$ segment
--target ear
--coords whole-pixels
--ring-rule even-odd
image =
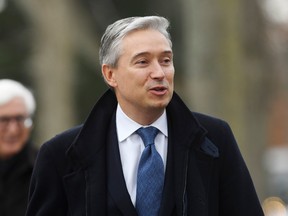
[[[113,69],[110,65],[104,64],[102,66],[102,74],[106,82],[109,86],[113,87],[113,88],[117,86],[117,83],[115,79],[115,75],[114,68]]]

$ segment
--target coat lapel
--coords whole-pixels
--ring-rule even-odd
[[[166,168],[165,175],[165,181],[163,193],[162,197],[162,201],[159,215],[164,216],[173,215],[172,213],[175,209],[175,200],[174,187],[175,183],[174,178],[174,154],[173,145],[171,145],[169,139],[168,142],[168,151]]]
[[[111,197],[111,201],[107,203],[111,206],[109,206],[109,211],[113,211],[113,209],[121,211],[122,215],[137,216],[137,212],[133,205],[128,192],[123,174],[119,150],[117,136],[115,118],[115,113],[112,122],[111,120],[111,125],[108,136],[107,145],[107,158],[108,172],[107,176],[108,180],[108,190]]]
[[[69,213],[73,216],[77,216],[82,215],[91,216],[93,215],[102,216],[106,215],[106,208],[102,206],[106,206],[106,191],[105,187],[106,181],[105,176],[103,172],[103,167],[99,166],[99,164],[104,164],[100,157],[102,157],[99,153],[98,157],[98,161],[92,166],[90,166],[85,169],[80,169],[64,177],[63,180],[65,189],[68,199]]]
[[[110,123],[112,118],[112,114],[116,109],[117,101],[113,92],[109,90],[101,97],[91,112],[75,140],[67,151],[67,155],[71,158],[73,170],[71,170],[71,173],[64,177],[65,191],[66,189],[67,197],[69,197],[68,204],[71,215],[102,216],[106,215],[107,197],[107,168],[106,147],[107,131],[109,131]]]
[[[85,215],[86,209],[86,195],[85,193],[86,189],[86,185],[85,176],[83,172],[79,170],[77,171],[72,173],[64,177],[63,180],[66,194],[67,194],[69,212],[71,216],[84,215]]]
[[[194,155],[194,150],[192,146],[187,145],[187,141],[191,139],[195,135],[193,135],[185,140],[183,135],[182,139],[177,137],[177,141],[175,136],[171,137],[173,141],[174,163],[174,170],[175,185],[174,183],[177,215],[187,215],[188,210],[193,206],[193,212],[197,212],[196,216],[204,216],[205,209],[202,202],[206,201],[205,199],[207,195],[206,191],[204,189],[204,185],[200,174],[197,165],[197,161]]]
[[[172,144],[173,154],[175,199],[177,211],[177,215],[191,215],[203,216],[207,215],[207,199],[209,191],[207,189],[209,187],[212,171],[212,160],[215,158],[210,153],[217,150],[217,148],[209,152],[209,147],[216,147],[211,145],[211,143],[204,142],[206,134],[206,130],[200,125],[191,112],[182,101],[177,94],[174,94],[173,98],[167,108],[169,135],[169,145]]]

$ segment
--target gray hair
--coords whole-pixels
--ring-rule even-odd
[[[31,91],[19,82],[9,79],[0,79],[0,106],[6,104],[13,99],[17,97],[22,98],[27,109],[27,111],[30,116],[34,114],[36,107],[35,99]]]
[[[157,16],[146,16],[144,17],[130,17],[119,20],[108,26],[106,30],[101,39],[100,49],[99,54],[100,61],[100,65],[107,64],[113,67],[116,67],[119,58],[121,54],[121,47],[120,45],[123,38],[128,34],[133,31],[144,29],[153,29],[158,31],[164,35],[167,39],[172,49],[172,44],[170,34],[168,30],[170,23],[166,18]]]

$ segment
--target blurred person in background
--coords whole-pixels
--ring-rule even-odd
[[[168,31],[169,23],[167,19],[157,16],[131,17],[119,20],[107,27],[100,44],[100,62],[102,66],[102,75],[110,88],[97,102],[84,124],[73,128],[56,136],[41,146],[31,180],[27,216],[170,216],[264,216],[251,178],[229,125],[222,120],[202,114],[191,112],[174,90],[174,70],[172,44]]]
[[[29,185],[34,163],[36,157],[37,151],[32,145],[29,138],[31,133],[32,125],[32,116],[35,110],[35,100],[32,92],[25,87],[20,83],[16,81],[8,79],[0,79],[0,216],[24,216],[27,206]]]

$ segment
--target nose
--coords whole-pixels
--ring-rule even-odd
[[[163,79],[165,76],[165,72],[163,68],[159,62],[157,61],[158,62],[154,62],[151,66],[151,71],[150,75],[152,79]]]
[[[19,125],[19,121],[18,123],[16,119],[12,119],[14,120],[10,120],[10,121],[7,125],[7,131],[12,132],[17,132],[19,130],[20,126]]]

